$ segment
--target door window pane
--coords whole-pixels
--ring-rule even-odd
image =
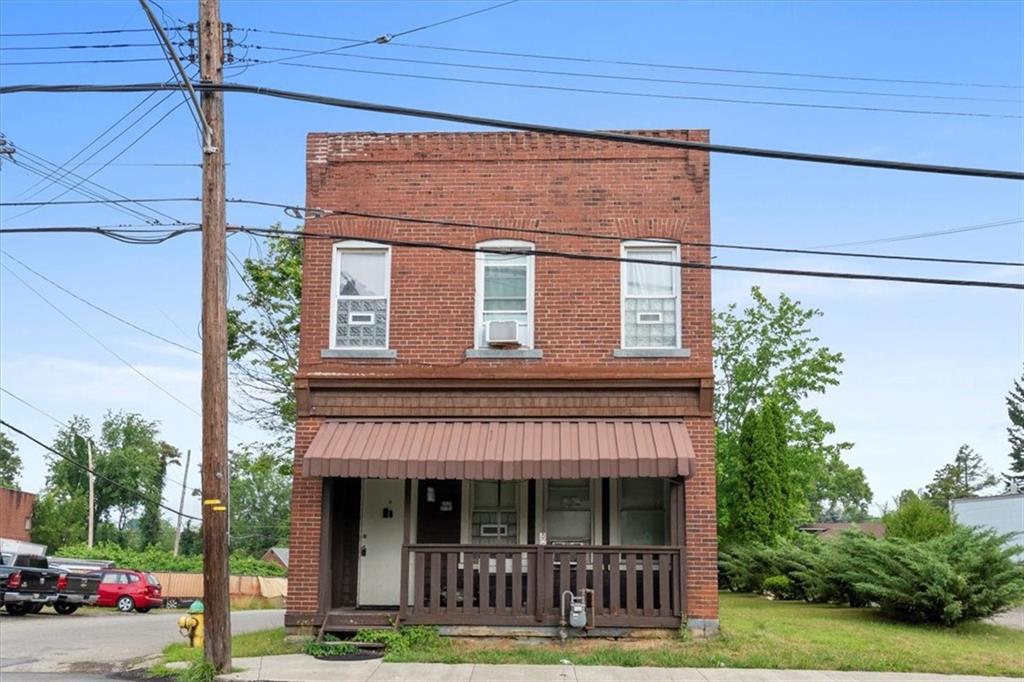
[[[516,544],[518,540],[518,519],[519,483],[512,481],[481,481],[472,483],[471,535],[473,544]]]
[[[620,540],[622,545],[665,545],[665,512],[668,489],[664,480],[655,478],[629,478],[619,480],[619,500]]]
[[[588,479],[578,480],[552,480],[547,482],[546,509],[546,528],[548,536],[548,542],[552,544],[567,543],[586,544],[591,542],[592,534],[592,505],[590,483]]]

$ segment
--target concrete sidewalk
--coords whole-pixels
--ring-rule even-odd
[[[748,669],[713,669],[593,666],[553,665],[516,665],[385,663],[380,660],[341,662],[318,660],[303,654],[234,659],[234,665],[240,672],[218,676],[219,681],[312,682],[326,680],[342,682],[791,682],[988,682],[1014,679],[976,676],[931,674]]]

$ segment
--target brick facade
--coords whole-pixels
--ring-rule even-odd
[[[34,494],[8,488],[0,487],[0,537],[5,539],[30,542],[31,520],[35,498]]]
[[[697,454],[696,472],[686,480],[687,614],[696,619],[717,619],[714,430],[711,412],[711,279],[709,270],[682,268],[682,345],[691,351],[686,358],[615,358],[613,352],[620,344],[620,267],[619,263],[535,257],[534,347],[544,352],[542,360],[468,360],[464,352],[474,346],[475,255],[395,246],[391,254],[390,343],[396,359],[321,358],[321,351],[329,346],[332,244],[327,238],[305,240],[297,424],[288,610],[293,619],[316,614],[319,594],[322,481],[301,478],[301,458],[324,418],[375,416],[668,416],[684,418]],[[656,237],[680,242],[682,261],[708,264],[710,242],[709,170],[707,153],[521,133],[312,134],[307,141],[307,205],[320,208],[502,226],[581,232],[634,239]],[[468,247],[490,238],[532,241],[536,249],[620,256],[619,241],[404,223],[375,219],[332,216],[307,220],[306,231],[350,237],[439,242]],[[638,131],[642,135],[708,141],[705,130]]]

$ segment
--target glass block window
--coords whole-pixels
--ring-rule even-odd
[[[624,348],[679,348],[680,310],[680,272],[677,266],[661,266],[655,264],[626,262],[622,268],[622,324]],[[652,261],[679,262],[678,248],[674,245],[658,246],[647,244],[643,245],[624,245],[623,257]]]
[[[471,535],[473,544],[518,544],[519,499],[519,483],[512,481],[480,481],[472,483]]]
[[[547,481],[545,519],[546,530],[549,544],[589,544],[592,539],[592,502],[590,481],[585,479]]]
[[[389,277],[390,250],[372,245],[353,245],[344,243],[336,246],[334,271],[335,303],[334,339],[333,348],[372,348],[383,349],[388,347]]]
[[[629,478],[619,480],[619,510],[620,542],[624,545],[664,545],[666,537],[666,506],[668,491],[667,484],[664,480],[655,478]]]
[[[535,257],[520,252],[524,250],[532,250],[533,244],[501,240],[478,244],[478,247],[493,249],[508,249],[512,253],[480,253],[478,258],[477,277],[478,321],[477,347],[487,348],[487,324],[493,321],[513,321],[517,323],[518,341],[522,347],[532,347],[533,270]]]

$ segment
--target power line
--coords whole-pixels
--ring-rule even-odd
[[[10,61],[0,62],[0,67],[21,66],[43,66],[60,65],[83,64],[109,64],[132,63],[155,62],[164,60],[160,58],[120,58],[116,59],[95,59],[73,60],[26,61]]]
[[[5,264],[0,263],[0,267],[6,270],[45,303],[57,312],[69,322],[146,381],[176,402],[199,417],[200,413],[187,403],[176,396],[140,370],[97,337],[86,329],[30,284],[16,272]]]
[[[159,43],[118,43],[116,44],[82,44],[78,45],[14,46],[0,46],[0,51],[70,50],[93,49],[115,49],[145,47],[156,47],[160,45]]]
[[[940,165],[788,151],[682,140],[528,123],[462,114],[351,100],[253,85],[233,83],[214,84],[198,83],[196,89],[205,92],[235,92],[350,109],[483,126],[631,144],[805,162],[976,177],[1024,180],[1024,172],[971,167]],[[0,95],[27,92],[76,93],[89,92],[144,92],[154,90],[174,90],[177,86],[169,84],[147,83],[141,84],[89,85],[39,85],[29,84],[0,87]]]
[[[878,238],[866,240],[825,245],[820,248],[855,246],[913,240],[988,229],[1024,222],[1022,218],[1005,220],[951,228],[940,230]]]
[[[199,355],[199,351],[144,328],[88,300],[34,269],[5,250],[0,248],[0,252],[33,274],[81,302],[111,318],[127,326],[151,337],[186,351]]]
[[[327,208],[308,208],[255,200],[229,199],[228,203],[243,203],[281,208],[294,212],[316,212],[318,218],[333,215],[448,227],[489,230],[552,236],[558,236],[620,242],[638,239],[633,237],[587,233],[579,231],[516,227],[470,222],[430,219]],[[850,252],[709,242],[682,242],[681,246],[780,253],[904,261],[929,262],[951,264],[1024,267],[1024,262],[951,258]],[[997,223],[1007,224],[1024,222],[1023,217]],[[658,238],[641,238],[650,241],[663,241]]]
[[[599,73],[528,68],[388,57],[383,56],[345,53],[330,53],[326,56],[351,59],[418,64],[490,71],[591,78],[622,81],[668,84],[706,86],[779,91],[903,98],[939,100],[991,102],[1020,104],[1020,99],[888,92],[880,91],[850,90],[769,85],[714,81],[706,81],[619,75]],[[239,44],[239,46],[260,50],[280,51],[297,53],[306,54],[305,50],[280,46],[253,45]],[[270,63],[257,60],[256,65]]]
[[[81,164],[77,164],[74,168],[68,169],[44,158],[30,151],[19,145],[14,145],[16,157],[19,153],[33,161],[47,172],[43,180],[50,179],[50,183],[29,196],[35,196],[54,184],[58,184],[66,188],[66,191],[53,197],[55,199],[65,195],[70,191],[75,191],[82,194],[82,185],[94,196],[98,198],[108,198],[112,196],[117,198],[128,199],[129,197],[91,179],[105,167],[102,166],[88,176],[82,176],[76,173]],[[161,217],[174,221],[178,221],[174,217],[145,205],[136,203],[138,209],[147,211],[148,215],[142,214],[136,209],[129,207],[130,211],[137,214],[149,222],[159,222]],[[91,159],[117,139],[116,137],[87,158]],[[14,219],[33,211],[29,210],[12,217]],[[15,158],[16,163],[21,162]],[[78,183],[72,184],[76,179]],[[60,176],[55,177],[56,172]]]
[[[200,518],[176,510],[164,504],[162,500],[158,501],[141,494],[138,490],[124,485],[98,472],[93,468],[83,464],[50,446],[1,418],[0,423],[12,431],[28,439],[49,452],[62,458],[79,468],[91,474],[97,478],[128,492],[131,493],[141,501],[157,506],[178,516],[202,522]]]
[[[317,51],[304,51],[300,54],[284,57],[274,60],[269,60],[265,63],[279,63],[305,56],[328,54],[376,43],[385,44],[397,37],[421,31],[501,8],[518,2],[518,0],[509,0],[501,3],[446,19],[391,34],[385,34],[373,39],[354,41],[349,45]]]
[[[149,33],[151,29],[111,29],[80,31],[42,32],[16,33],[0,33],[0,38],[21,37],[63,36],[74,35],[101,35],[127,33]],[[171,27],[171,30],[178,30],[188,28],[185,26],[179,26],[175,27]]]
[[[741,99],[708,96],[626,91],[539,84],[522,83],[396,72],[301,63],[255,60],[255,64],[276,64],[282,66],[412,79],[514,88],[653,99],[709,102],[714,103],[824,110],[856,111],[918,115],[1012,119],[1023,119],[1022,115],[975,112],[913,109],[859,105],[847,105],[801,102]]]
[[[71,426],[57,418],[21,397],[15,394],[6,388],[0,387],[0,391],[6,394],[54,422],[59,426],[75,433]],[[176,484],[178,486],[184,487],[184,483],[176,479],[172,478],[165,473],[164,476],[165,482]],[[91,436],[87,438],[79,434],[74,434],[86,441],[87,440],[93,443],[93,447],[96,447],[95,442]]]
[[[911,283],[987,288],[1024,290],[1024,283],[973,280],[846,272],[746,266],[684,261],[667,263],[674,267],[694,269],[812,277],[834,279]],[[228,228],[228,232],[239,232],[258,236],[279,238],[285,236],[292,238],[339,240],[353,239],[397,247],[419,248],[470,253],[508,254],[510,250],[485,247],[472,247],[438,242],[385,239],[345,233],[322,233],[303,231],[283,232],[265,228],[256,228],[236,225]],[[578,260],[655,265],[665,265],[666,261],[549,250],[530,249],[521,251],[523,255],[561,258]],[[168,235],[160,241],[198,230],[194,228],[187,230],[182,229]],[[117,238],[116,234],[90,229],[93,234]],[[0,235],[6,230],[0,229]]]
[[[308,239],[326,239],[334,241],[352,239],[396,247],[418,248],[471,253],[491,253],[501,255],[512,253],[523,255],[561,258],[575,260],[641,264],[678,267],[684,269],[717,270],[731,272],[749,272],[753,273],[871,281],[911,283],[988,288],[1024,290],[1024,283],[956,279],[811,270],[743,266],[685,261],[660,261],[648,259],[538,249],[522,250],[472,246],[463,246],[445,243],[387,239],[354,234],[293,231],[290,236]],[[234,231],[263,236],[281,236],[280,232],[269,229],[234,226]]]
[[[387,41],[388,45],[416,49],[545,60],[650,68],[758,75],[782,77],[923,85],[1007,89],[1019,90],[1023,86],[1015,85],[956,81],[950,81],[859,76],[810,72],[732,68],[622,60],[617,60],[559,55],[432,45]],[[352,43],[366,43],[360,39],[248,27],[249,32]]]

